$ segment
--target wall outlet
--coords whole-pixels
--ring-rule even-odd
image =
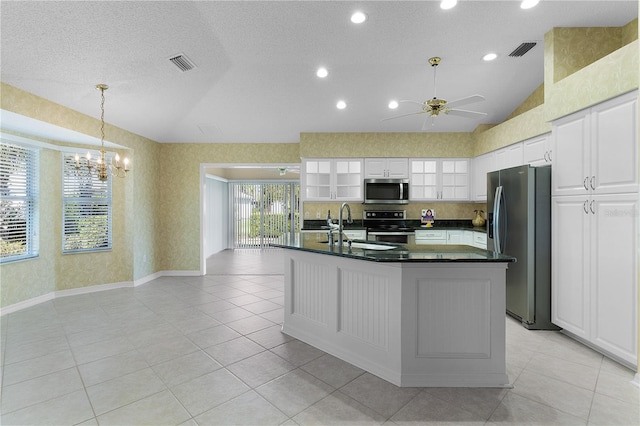
[[[147,263],[147,256],[145,253],[143,256],[143,263]]]
[[[321,219],[321,215],[320,211],[316,211],[316,219]]]

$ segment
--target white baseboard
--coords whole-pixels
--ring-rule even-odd
[[[4,316],[4,315],[19,311],[23,309],[29,308],[37,305],[54,299],[55,297],[55,293],[51,292],[46,294],[11,305],[1,308],[0,309],[0,316]]]
[[[118,283],[114,283],[98,285],[77,288],[64,290],[55,291],[55,298],[71,296],[91,293],[110,290],[116,289],[118,288],[133,287],[133,282],[122,282]]]
[[[631,384],[635,386],[640,388],[640,373],[636,373],[633,380],[632,379]]]
[[[202,274],[197,270],[174,270],[172,271],[161,271],[164,277],[165,276],[201,276]]]
[[[134,279],[133,286],[136,287],[142,285],[161,277],[164,276],[163,271],[159,271],[159,272],[154,273],[142,278],[135,280]]]
[[[174,271],[160,271],[137,280],[124,282],[104,284],[50,292],[46,294],[10,305],[0,308],[0,317],[8,314],[32,307],[37,305],[57,298],[103,291],[129,287],[136,287],[147,283],[164,276],[201,276],[200,271],[188,271],[176,270]]]

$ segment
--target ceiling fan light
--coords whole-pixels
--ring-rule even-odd
[[[523,9],[529,9],[535,7],[539,2],[539,0],[523,0],[520,7]]]
[[[457,0],[442,0],[440,5],[441,9],[442,9],[446,10],[451,9],[457,5]]]
[[[351,22],[355,24],[360,24],[366,21],[367,17],[366,14],[360,11],[357,11],[351,15]]]
[[[324,78],[328,76],[328,70],[324,67],[319,67],[316,73],[317,77],[322,78]]]
[[[390,109],[394,109],[398,108],[399,105],[397,101],[393,100],[389,102],[388,107]]]
[[[497,58],[497,54],[495,53],[489,53],[485,55],[484,54],[483,59],[485,61],[491,61]]]
[[[346,102],[342,100],[341,100],[337,102],[336,107],[341,110],[346,108]]]

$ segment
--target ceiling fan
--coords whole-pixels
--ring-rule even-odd
[[[384,121],[413,115],[426,114],[426,116],[421,130],[425,130],[430,116],[432,119],[432,125],[436,124],[433,119],[441,114],[457,116],[468,118],[477,119],[485,116],[488,114],[481,112],[457,109],[457,107],[485,100],[483,96],[476,94],[450,102],[436,97],[436,69],[441,61],[441,57],[433,57],[428,60],[434,71],[434,97],[426,101],[422,102],[410,100],[400,100],[399,103],[413,103],[421,106],[421,110],[416,112],[385,118],[381,120]]]

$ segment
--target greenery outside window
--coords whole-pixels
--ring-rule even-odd
[[[0,263],[31,258],[38,256],[38,232],[39,222],[38,217],[39,185],[39,149],[1,142],[0,147]]]
[[[71,253],[110,250],[112,246],[112,234],[111,230],[112,212],[111,202],[112,198],[112,178],[101,182],[95,173],[90,173],[85,167],[77,170],[74,155],[63,155],[63,253]]]

